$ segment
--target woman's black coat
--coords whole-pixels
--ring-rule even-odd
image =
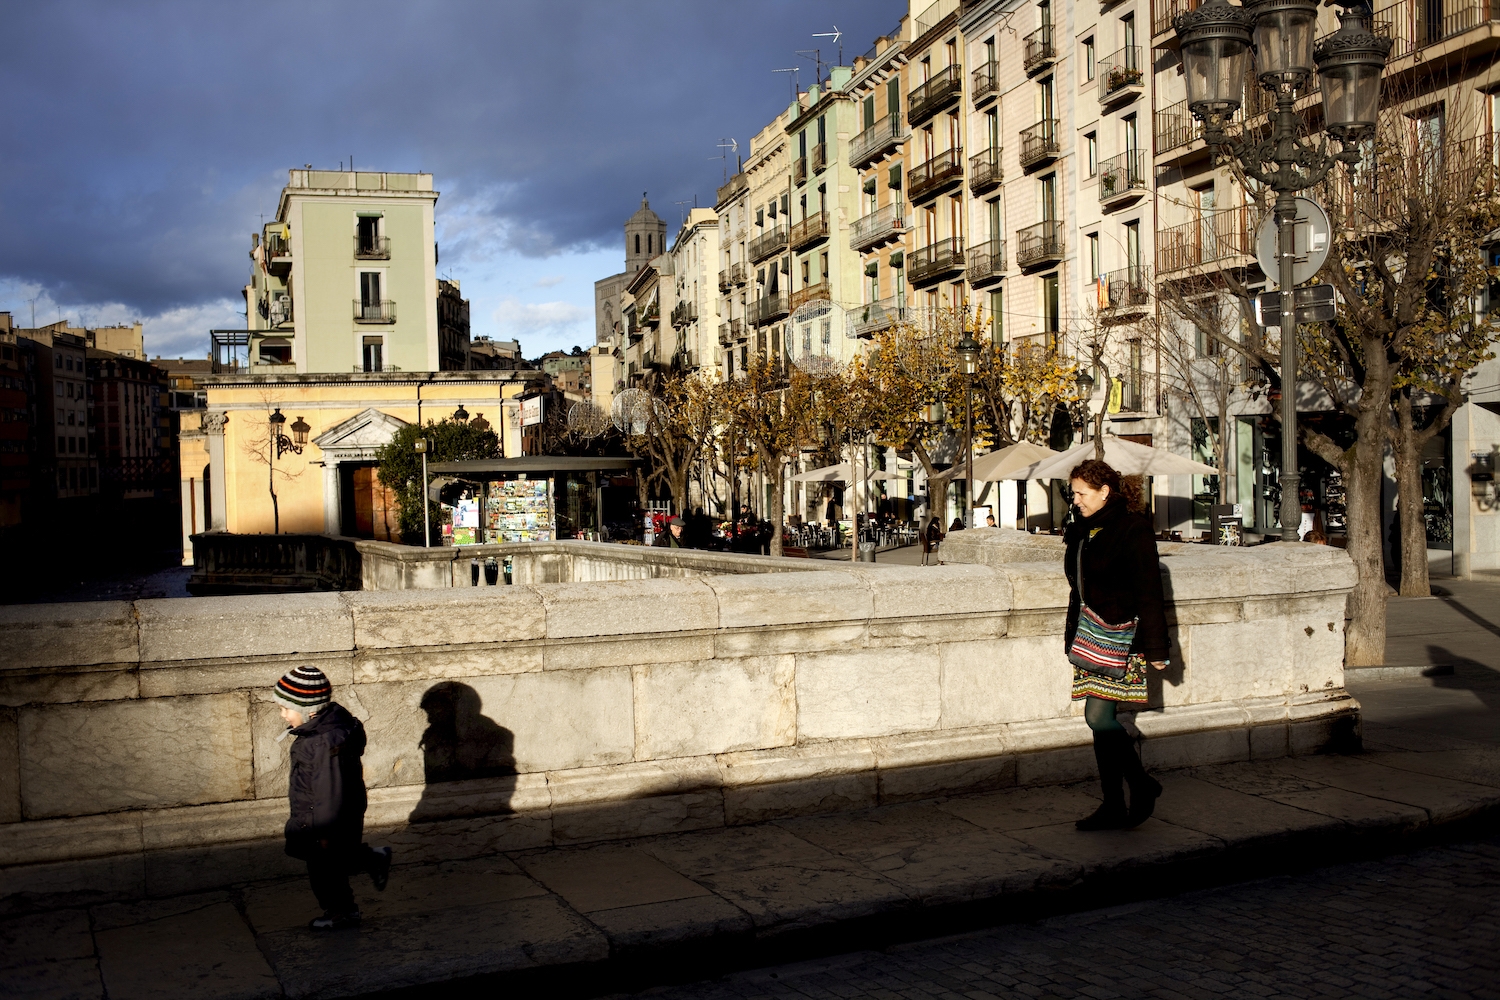
[[[1076,517],[1065,534],[1065,571],[1071,589],[1064,645],[1070,650],[1080,618],[1079,562],[1081,556],[1084,598],[1095,613],[1110,624],[1121,624],[1134,618],[1138,620],[1132,651],[1151,661],[1166,661],[1169,656],[1169,643],[1164,613],[1164,599],[1155,537],[1147,515],[1130,512],[1123,501],[1112,498],[1090,518]]]

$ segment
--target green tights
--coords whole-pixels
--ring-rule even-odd
[[[1118,721],[1116,715],[1117,703],[1110,700],[1090,696],[1085,699],[1085,720],[1090,729],[1096,732],[1116,731],[1124,729],[1123,725]]]

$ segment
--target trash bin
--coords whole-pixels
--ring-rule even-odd
[[[858,561],[874,563],[876,560],[876,544],[872,541],[859,543]]]
[[[497,560],[493,555],[486,560],[484,567],[484,573],[486,585],[491,587],[496,586],[499,575],[499,565]]]

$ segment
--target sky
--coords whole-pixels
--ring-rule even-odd
[[[142,321],[149,355],[206,357],[210,328],[241,328],[250,236],[274,211],[290,167],[431,171],[438,192],[439,275],[458,279],[471,303],[471,334],[521,340],[527,356],[593,343],[593,281],[623,269],[623,224],[645,193],[674,236],[688,206],[711,206],[726,167],[718,144],[734,140],[741,146],[791,100],[789,77],[772,70],[797,66],[802,88],[815,81],[813,48],[831,65],[839,46],[814,34],[841,29],[845,64],[899,24],[906,0],[488,0],[484,2],[359,2],[155,3],[0,0],[6,54],[0,72],[5,141],[0,163],[0,305],[23,327],[63,320],[90,326]]]

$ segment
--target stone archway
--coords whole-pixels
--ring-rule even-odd
[[[399,542],[393,501],[374,475],[377,452],[408,422],[371,407],[323,432],[312,441],[322,451],[324,462],[324,497],[325,533],[332,535],[348,533]],[[367,517],[369,524],[368,534],[362,528]]]

